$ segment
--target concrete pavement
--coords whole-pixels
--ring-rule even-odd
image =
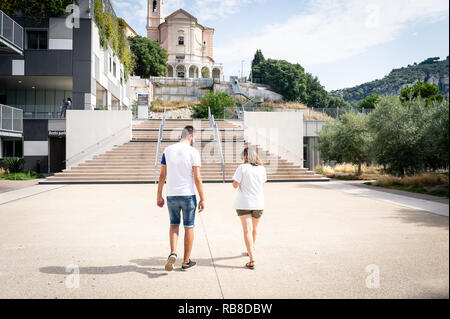
[[[171,273],[164,272],[164,264],[168,254],[168,210],[155,208],[156,185],[72,185],[43,190],[33,187],[0,195],[0,298],[449,298],[449,240],[448,217],[425,213],[402,203],[403,198],[388,202],[377,196],[363,196],[335,185],[327,187],[320,183],[281,183],[266,185],[266,208],[261,224],[257,247],[257,270],[250,271],[243,268],[246,260],[240,222],[231,208],[235,193],[230,184],[206,184],[207,212],[198,216],[193,259],[199,261],[199,266],[187,273],[180,272],[181,258],[177,262],[175,271]],[[178,254],[182,256],[182,240]],[[376,288],[378,273],[380,287]]]
[[[336,190],[357,196],[360,196],[382,201],[395,204],[400,206],[434,214],[449,217],[449,207],[448,200],[443,198],[442,199],[434,196],[431,200],[427,199],[432,196],[399,191],[396,192],[386,188],[379,188],[371,186],[361,185],[354,185],[347,183],[343,183],[339,181],[332,181],[332,182],[320,185],[326,188]]]
[[[41,180],[42,181],[46,179],[37,179],[33,180],[20,181],[6,180],[0,180],[0,193],[2,193],[18,189],[20,189],[38,184]]]

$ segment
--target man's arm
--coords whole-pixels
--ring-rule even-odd
[[[159,179],[158,187],[157,200],[157,205],[161,208],[163,208],[165,203],[164,198],[163,200],[162,194],[163,190],[167,175],[167,169],[166,165],[161,165],[161,171]]]
[[[200,171],[200,167],[194,167],[194,179],[196,187],[198,191],[200,197],[200,201],[198,206],[199,208],[199,213],[203,212],[205,208],[205,205],[204,200],[205,202],[203,187],[202,179]]]

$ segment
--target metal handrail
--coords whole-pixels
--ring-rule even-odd
[[[159,131],[157,147],[157,149],[155,157],[155,184],[159,183],[158,182],[157,172],[159,163],[159,158],[161,149],[161,145],[164,131],[167,114],[166,108],[164,108],[164,112],[162,120]]]
[[[96,143],[86,148],[74,155],[67,159],[62,162],[65,163],[66,163],[80,155],[85,153],[90,149],[94,147],[97,147],[103,144],[108,140],[122,132],[126,130],[131,128],[131,125],[128,125],[128,126],[121,129],[112,134]]]
[[[211,113],[209,106],[208,108],[208,112],[209,118],[210,128],[214,130],[215,141],[218,143],[219,154],[221,162],[222,178],[222,182],[225,183],[225,163],[222,148],[222,140],[218,127],[217,123],[215,121],[214,117]]]

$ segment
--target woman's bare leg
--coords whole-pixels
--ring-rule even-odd
[[[254,248],[255,248],[257,233],[259,221],[261,219],[252,218],[252,222],[253,230],[252,234],[253,238],[253,242]]]
[[[248,254],[250,258],[250,261],[254,261],[254,254],[253,239],[252,235],[253,231],[252,216],[250,215],[245,215],[240,217],[243,229],[244,235],[244,239]]]

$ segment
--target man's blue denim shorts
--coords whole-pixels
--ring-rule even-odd
[[[183,214],[183,225],[187,228],[191,228],[195,227],[195,217],[197,205],[197,201],[196,196],[167,196],[167,202],[170,218],[170,224],[173,226],[179,226],[181,218],[181,210]]]

